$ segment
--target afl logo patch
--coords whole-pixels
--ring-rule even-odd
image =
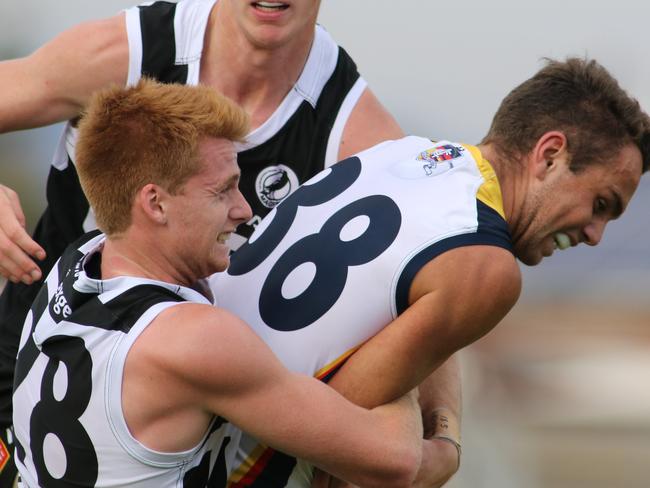
[[[273,208],[294,191],[299,185],[297,176],[292,169],[284,165],[275,165],[263,169],[256,178],[255,187],[257,195],[261,203],[268,208]]]

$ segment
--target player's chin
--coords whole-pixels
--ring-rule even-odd
[[[519,261],[528,266],[534,266],[539,264],[543,259],[545,257],[541,250],[537,249],[524,249],[522,250],[515,250],[516,257]]]
[[[215,251],[210,262],[210,275],[218,272],[222,272],[226,270],[230,264],[230,252],[228,246],[220,246],[221,248]]]

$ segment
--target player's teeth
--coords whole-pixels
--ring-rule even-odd
[[[217,239],[219,243],[224,244],[228,239],[230,235],[230,233],[221,233],[223,234],[219,234]]]
[[[571,247],[571,243],[570,239],[568,235],[564,233],[559,232],[554,235],[554,240],[557,248],[561,250],[567,249],[567,248]]]
[[[261,1],[263,2],[256,2],[255,5],[262,8],[271,9],[280,8],[284,6],[284,3],[266,2]]]

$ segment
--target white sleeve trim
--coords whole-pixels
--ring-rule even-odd
[[[107,420],[116,440],[127,453],[140,462],[146,465],[162,468],[182,466],[200,449],[209,431],[206,431],[204,438],[193,448],[183,451],[170,453],[156,451],[145,446],[133,437],[127,425],[122,408],[122,385],[125,362],[129,351],[137,339],[141,334],[161,312],[180,303],[178,302],[162,302],[151,307],[141,316],[128,333],[123,335],[115,344],[106,365],[106,376],[104,397]]]
[[[340,108],[329,136],[326,151],[324,163],[324,169],[329,167],[338,161],[338,153],[344,129],[349,118],[361,95],[367,86],[367,82],[361,77],[359,78],[350,90],[344,100]]]
[[[140,9],[136,7],[125,10],[125,16],[128,40],[129,48],[129,64],[127,82],[127,86],[135,85],[141,77],[142,56],[143,54],[140,21]]]

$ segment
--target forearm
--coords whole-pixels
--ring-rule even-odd
[[[458,359],[458,354],[455,354],[431,374],[420,384],[419,391],[420,392],[419,401],[422,412],[424,428],[424,437],[428,439],[433,435],[436,425],[435,421],[437,410],[443,408],[449,411],[460,423],[461,415],[461,382],[460,367]]]
[[[0,62],[0,82],[2,89],[0,96],[0,133],[36,127],[59,121],[51,119],[49,114],[52,110],[49,104],[44,104],[40,101],[45,98],[41,93],[47,89],[46,83],[41,84],[34,76],[29,57],[15,60]]]
[[[426,352],[414,351],[413,344],[419,340],[405,341],[400,340],[398,327],[391,328],[387,327],[356,351],[330,381],[329,385],[354,403],[367,408],[372,408],[392,401],[419,385],[435,368],[427,357],[436,356],[435,352],[427,348]],[[419,359],[426,356],[427,361]]]
[[[236,410],[235,414],[226,417],[264,443],[290,455],[302,458],[328,472],[362,486],[372,486],[381,484],[393,486],[406,486],[415,478],[421,461],[421,444],[422,428],[417,399],[407,397],[395,402],[368,411],[351,404],[327,386],[308,377],[294,378],[269,386],[268,394],[260,387],[255,393],[255,405],[240,397],[228,410]],[[243,410],[265,413],[251,420]]]
[[[458,470],[460,459],[460,452],[457,446],[460,441],[459,428],[461,405],[461,388],[459,364],[456,356],[453,356],[422,381],[420,388],[420,405],[425,426],[425,438],[422,442],[422,462],[413,486],[430,488],[441,486]],[[378,368],[380,364],[373,361],[373,355],[369,355],[362,362],[361,357],[347,365],[334,377],[330,384],[340,391],[349,399],[364,406],[371,407],[374,403],[386,400],[397,394],[411,381],[417,381],[418,373],[409,378],[404,374],[399,375],[383,374],[371,374],[372,368]],[[406,365],[397,360],[391,366],[394,372]],[[361,378],[382,378],[371,382],[361,380]],[[386,368],[386,361],[381,361],[382,368]],[[396,355],[400,357],[409,357],[406,355]],[[412,366],[409,371],[414,372]]]
[[[124,13],[108,19],[90,22],[76,26],[64,32],[28,56],[23,58],[0,62],[0,132],[5,132],[42,126],[77,117],[81,112],[88,98],[94,91],[114,83],[125,85],[128,69],[129,52]]]

